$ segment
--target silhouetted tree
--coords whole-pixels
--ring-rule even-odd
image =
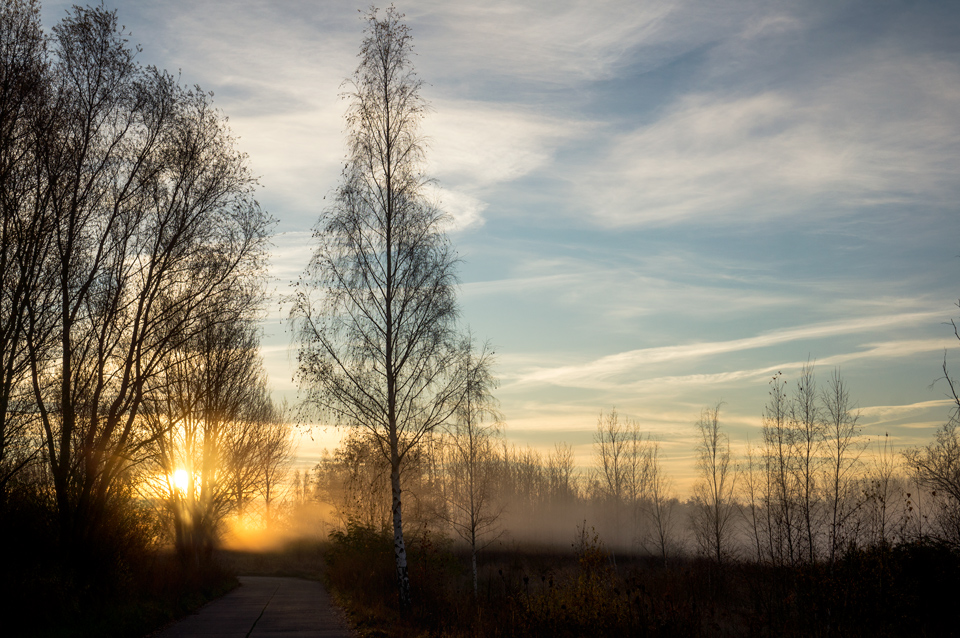
[[[622,520],[624,509],[630,514],[630,524],[626,528],[632,533],[637,529],[640,502],[647,494],[647,479],[646,444],[638,423],[631,419],[621,420],[615,408],[605,415],[601,412],[594,437],[597,466],[594,481],[598,492],[596,496],[605,501],[612,510],[614,532],[621,535],[623,528]]]
[[[673,527],[673,515],[677,500],[673,495],[671,481],[664,469],[661,462],[659,441],[648,441],[646,461],[647,468],[646,472],[648,485],[645,513],[651,524],[652,529],[649,536],[652,540],[652,545],[666,564],[668,554],[672,549],[675,531]]]
[[[222,324],[212,324],[170,357],[162,376],[157,378],[145,406],[144,418],[150,429],[153,467],[161,478],[156,488],[170,515],[176,548],[183,559],[195,565],[209,558],[219,538],[221,523],[228,514],[235,512],[242,515],[244,506],[274,477],[266,476],[262,456],[276,433],[290,434],[277,426],[279,416],[270,399],[260,357],[255,326],[249,319]]]
[[[952,419],[939,428],[933,442],[923,447],[911,449],[905,452],[906,462],[915,470],[919,484],[934,492],[934,513],[939,536],[956,547],[960,547],[960,433],[956,419]]]
[[[736,469],[731,463],[731,455],[728,437],[721,430],[719,420],[720,403],[713,408],[704,408],[697,424],[699,439],[697,450],[697,466],[700,476],[694,487],[694,509],[693,522],[694,532],[702,551],[712,556],[721,563],[728,550],[728,542],[731,531],[731,522],[735,511],[734,496],[736,481]]]
[[[790,425],[794,431],[794,436],[796,461],[793,468],[796,474],[795,482],[798,492],[798,501],[805,547],[808,562],[813,563],[818,542],[817,533],[820,528],[818,505],[820,501],[819,489],[820,467],[822,460],[821,448],[824,436],[824,424],[820,412],[813,365],[808,362],[801,370],[790,411]]]
[[[547,469],[549,484],[549,493],[551,504],[560,507],[570,506],[579,496],[579,482],[575,466],[572,446],[564,442],[557,442],[554,446],[554,451],[549,456],[547,463]]]
[[[847,523],[856,510],[852,505],[856,483],[855,473],[862,447],[857,439],[859,414],[853,406],[845,383],[840,375],[839,369],[835,369],[828,386],[822,390],[821,399],[825,420],[826,447],[828,451],[826,485],[827,505],[829,512],[829,559],[831,564],[835,562],[838,550],[842,550],[845,541]]]
[[[786,382],[779,371],[770,381],[769,398],[762,417],[764,445],[762,463],[765,476],[763,502],[765,513],[764,525],[771,558],[774,562],[795,562],[798,557],[795,550],[796,542],[797,492],[795,482],[795,433],[789,422],[790,403],[786,393]]]
[[[420,95],[421,84],[412,66],[412,40],[400,14],[391,6],[382,18],[374,8],[365,17],[367,25],[359,56],[361,61],[352,78],[347,119],[349,130],[348,159],[333,204],[323,213],[315,233],[318,246],[299,284],[292,313],[297,323],[300,342],[298,377],[308,405],[320,409],[340,424],[363,428],[390,464],[395,557],[401,607],[409,607],[411,600],[406,548],[403,533],[401,470],[404,458],[429,433],[446,421],[458,406],[464,382],[455,375],[462,346],[456,332],[456,257],[444,232],[445,215],[424,198],[423,145],[418,128],[426,106]]]
[[[953,407],[947,422],[938,429],[933,442],[923,447],[909,449],[904,454],[907,464],[912,468],[919,484],[933,492],[935,516],[939,534],[942,539],[960,548],[960,430],[960,383],[950,376],[945,353],[942,367],[944,376],[940,379],[947,384],[948,395],[953,402]],[[955,322],[951,321],[955,335],[960,341],[960,331]]]
[[[762,562],[767,556],[767,550],[771,550],[769,543],[771,539],[766,532],[764,519],[766,514],[766,523],[770,523],[771,492],[770,473],[766,470],[767,456],[764,449],[755,447],[748,441],[745,455],[746,459],[744,471],[740,483],[742,496],[744,504],[742,511],[747,523],[758,562]]]
[[[247,170],[244,156],[236,151],[223,117],[210,105],[208,94],[178,86],[170,74],[139,66],[113,11],[101,7],[75,7],[54,29],[50,87],[43,109],[48,119],[38,151],[48,194],[50,240],[47,294],[30,296],[28,312],[31,321],[53,317],[54,350],[36,331],[27,339],[35,406],[44,434],[46,458],[53,483],[62,537],[67,544],[95,538],[117,494],[116,485],[147,453],[150,438],[138,420],[151,379],[160,373],[170,357],[243,296],[264,267],[269,220],[253,198],[254,181]]]
[[[496,537],[496,529],[503,507],[495,499],[495,473],[497,469],[496,449],[493,440],[499,433],[500,416],[492,393],[497,381],[491,374],[492,354],[485,345],[475,354],[471,335],[462,363],[462,376],[466,379],[464,396],[444,439],[446,480],[445,497],[447,508],[444,516],[456,534],[470,545],[473,589],[476,597],[478,588],[477,553]]]
[[[352,523],[378,531],[390,524],[390,507],[385,495],[390,489],[389,478],[389,460],[385,458],[374,442],[357,430],[351,430],[332,453],[325,451],[315,469],[315,482],[318,500],[331,506],[339,527],[345,529]]]
[[[287,480],[295,456],[296,446],[290,421],[290,411],[285,401],[280,407],[272,406],[272,419],[262,423],[257,434],[255,464],[258,468],[259,480],[257,484],[257,491],[263,502],[263,520],[265,529],[272,527],[279,516],[275,508],[278,501],[282,502],[284,498],[291,490],[295,492],[299,488],[296,484],[289,486]]]
[[[878,437],[876,451],[862,481],[863,487],[863,514],[867,544],[874,546],[887,546],[893,543],[895,530],[904,513],[900,507],[904,492],[898,457],[889,438],[889,434],[885,433],[883,437]]]
[[[48,265],[45,255],[50,246],[50,218],[45,206],[47,189],[39,174],[41,153],[38,146],[43,140],[44,124],[43,103],[49,84],[47,52],[39,18],[39,4],[34,0],[9,0],[0,9],[0,508],[4,502],[8,484],[37,454],[39,448],[29,379],[30,367],[27,344],[31,338],[39,350],[49,342],[42,327],[51,323],[52,317],[31,320],[29,299],[45,294]]]

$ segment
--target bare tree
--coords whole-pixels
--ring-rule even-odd
[[[889,434],[885,433],[884,437],[877,439],[877,449],[864,479],[864,503],[868,540],[870,544],[878,546],[889,546],[893,540],[894,525],[899,512],[898,506],[903,492],[900,480],[898,458],[889,439]]]
[[[596,480],[599,486],[600,494],[613,505],[616,515],[615,525],[619,529],[620,511],[627,492],[629,444],[629,432],[621,421],[615,407],[605,415],[601,410],[594,436],[594,444],[596,455]]]
[[[343,529],[353,523],[374,530],[381,530],[390,524],[390,506],[384,495],[390,489],[389,478],[390,473],[389,460],[384,458],[376,444],[358,430],[352,430],[332,453],[325,452],[315,469],[317,495],[320,501],[332,506],[339,525]]]
[[[572,446],[564,442],[557,442],[554,447],[554,451],[548,458],[547,469],[549,484],[550,499],[553,504],[559,506],[567,506],[578,497],[578,478],[576,474]]]
[[[285,418],[286,410],[279,410],[273,419],[263,423],[259,443],[257,447],[256,461],[261,478],[257,485],[259,494],[263,501],[264,509],[263,515],[264,525],[268,529],[273,526],[276,519],[275,502],[285,496],[285,481],[294,458],[295,447],[290,424]]]
[[[952,419],[937,430],[934,441],[923,447],[907,450],[904,455],[909,466],[914,470],[919,485],[931,491],[932,500],[931,507],[937,532],[941,539],[956,547],[960,547],[960,433],[957,421]]]
[[[677,502],[672,493],[672,482],[662,467],[659,441],[649,441],[647,445],[646,466],[646,473],[648,484],[648,504],[646,508],[646,515],[652,525],[652,533],[653,545],[665,564],[672,547],[673,529],[673,516],[674,508]]]
[[[382,18],[374,8],[364,17],[367,24],[358,67],[350,82],[348,159],[332,206],[323,213],[315,234],[319,245],[299,285],[292,314],[297,323],[300,342],[298,375],[307,406],[323,411],[339,424],[363,428],[390,464],[395,557],[401,607],[408,608],[411,601],[406,549],[403,534],[401,468],[405,456],[457,409],[464,382],[455,375],[462,346],[454,325],[458,314],[455,296],[457,259],[443,230],[446,216],[424,198],[423,145],[418,128],[426,106],[420,95],[421,83],[412,67],[412,38],[400,15],[391,6]]]
[[[150,429],[153,466],[161,477],[159,493],[170,514],[177,550],[183,560],[196,565],[209,558],[218,540],[224,518],[231,513],[242,514],[245,507],[272,477],[266,475],[261,455],[277,434],[290,435],[288,430],[274,428],[279,419],[270,399],[259,353],[256,327],[248,320],[223,326],[214,324],[173,355],[162,376],[157,377],[146,402],[143,416]],[[279,441],[281,447],[290,443]]]
[[[498,537],[497,528],[503,506],[495,500],[495,476],[497,461],[494,440],[499,434],[501,418],[492,392],[496,385],[496,380],[491,374],[492,355],[486,343],[476,355],[471,343],[462,363],[466,386],[463,400],[455,415],[455,422],[448,427],[445,448],[447,486],[445,490],[447,507],[445,518],[456,534],[470,545],[474,597],[478,592],[477,553]]]
[[[622,534],[624,509],[629,513],[630,525],[626,527],[632,532],[637,528],[641,501],[646,496],[647,486],[646,442],[640,430],[639,423],[631,419],[621,420],[615,408],[605,415],[601,412],[594,437],[596,457],[595,485],[599,491],[598,495],[612,509],[614,534]]]
[[[790,405],[786,392],[786,382],[779,371],[770,381],[769,398],[762,417],[764,446],[763,465],[766,476],[765,493],[766,528],[771,555],[775,562],[793,562],[797,559],[795,531],[797,511],[794,466],[795,433],[789,422]]]
[[[947,422],[942,425],[936,433],[934,441],[923,447],[909,449],[903,453],[907,463],[912,469],[920,485],[932,491],[937,526],[942,539],[960,548],[960,430],[960,384],[950,376],[945,354],[943,364],[943,378],[948,388],[948,395],[953,402],[953,408]],[[950,322],[959,341],[960,333],[955,322]]]
[[[820,500],[818,495],[821,458],[820,449],[823,441],[824,429],[819,406],[813,365],[808,362],[801,370],[790,411],[791,423],[794,433],[796,459],[795,468],[800,514],[802,520],[805,549],[809,563],[814,563],[817,544],[817,532],[820,528],[818,506]]]
[[[945,351],[942,368],[944,380],[949,388],[948,396],[953,400],[953,408],[948,421],[937,432],[934,443],[910,455],[911,465],[914,467],[921,484],[932,490],[937,523],[940,529],[941,537],[956,546],[960,546],[960,434],[956,431],[960,423],[960,395],[957,390],[960,386],[955,379],[950,376],[947,364],[947,356]],[[960,342],[960,331],[955,321],[950,321],[955,336]],[[960,307],[960,301],[956,305]]]
[[[264,265],[269,220],[253,198],[254,183],[221,115],[210,105],[208,94],[178,86],[170,74],[139,66],[114,13],[102,7],[75,8],[54,29],[51,87],[44,109],[51,119],[38,150],[48,191],[47,209],[50,216],[49,295],[30,296],[28,311],[31,323],[54,317],[55,350],[33,329],[28,335],[31,383],[40,422],[64,541],[82,543],[96,535],[116,495],[115,485],[145,454],[150,441],[138,421],[150,379],[159,374],[172,353],[177,351],[254,284]]]
[[[858,429],[859,412],[852,406],[847,387],[840,374],[839,369],[835,369],[828,387],[823,389],[821,396],[825,419],[825,435],[828,452],[827,496],[830,519],[829,526],[829,559],[831,564],[835,563],[837,553],[845,542],[845,529],[849,518],[856,510],[850,505],[854,502],[855,474],[862,448],[858,440]]]
[[[740,482],[744,504],[743,511],[752,536],[758,562],[762,562],[771,550],[769,544],[770,538],[765,525],[765,512],[769,513],[770,503],[769,475],[765,467],[765,461],[767,457],[762,448],[758,451],[748,440],[746,448],[746,456],[745,471]]]
[[[728,437],[720,429],[719,414],[721,403],[712,408],[704,408],[697,424],[699,439],[697,450],[697,466],[701,476],[694,487],[694,497],[695,509],[693,521],[694,531],[702,550],[722,562],[727,550],[731,521],[734,514],[734,492],[736,484],[736,471],[731,462],[731,455]]]
[[[496,482],[496,491],[499,501],[505,505],[505,513],[509,518],[511,530],[530,533],[537,538],[542,538],[541,530],[545,504],[549,490],[549,478],[540,452],[528,446],[522,448],[515,446],[508,446],[505,440],[500,439],[501,449],[497,459]]]
[[[40,342],[43,331],[30,329],[29,298],[43,294],[48,265],[45,256],[50,246],[49,217],[45,208],[46,184],[39,176],[38,138],[43,128],[42,102],[49,85],[47,53],[39,19],[39,3],[35,0],[9,0],[0,10],[0,508],[4,503],[8,484],[28,463],[35,459],[40,448],[34,432],[35,420],[29,381],[28,337],[32,334],[35,342]]]

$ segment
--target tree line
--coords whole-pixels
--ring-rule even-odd
[[[735,451],[722,425],[722,404],[704,408],[695,423],[697,478],[689,495],[681,498],[665,468],[661,442],[644,431],[640,423],[613,410],[600,413],[594,436],[592,465],[575,466],[572,447],[561,442],[549,453],[507,445],[504,426],[495,408],[492,375],[469,405],[494,417],[483,424],[467,409],[430,437],[402,465],[402,484],[415,526],[464,541],[475,565],[477,551],[495,541],[567,548],[577,529],[591,525],[612,551],[653,555],[666,562],[674,557],[699,555],[721,562],[743,560],[778,566],[833,564],[851,550],[915,542],[936,542],[960,548],[957,415],[959,404],[928,446],[895,451],[888,437],[868,437],[859,425],[859,413],[838,370],[833,371],[824,387],[818,386],[813,365],[806,365],[792,383],[780,373],[771,378],[759,439]],[[354,524],[377,530],[387,525],[387,464],[370,441],[355,431],[313,469],[305,495],[331,505],[335,525],[342,530]]]

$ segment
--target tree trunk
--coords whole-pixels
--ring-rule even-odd
[[[411,593],[405,545],[402,525],[400,476],[399,459],[395,459],[391,465],[392,507],[394,534],[394,546],[399,592],[399,599],[401,610],[408,610],[411,606]]]
[[[477,558],[477,553],[475,543],[472,549],[472,567],[473,587],[474,599],[476,600],[478,597],[478,581]]]

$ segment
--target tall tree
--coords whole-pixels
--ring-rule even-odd
[[[615,408],[605,415],[601,412],[594,437],[596,456],[595,484],[600,496],[612,507],[613,525],[618,541],[630,541],[622,537],[623,530],[632,535],[637,526],[640,502],[646,497],[649,486],[648,442],[644,440],[638,421],[631,419],[621,420]],[[629,525],[623,526],[622,515],[625,505],[630,516]]]
[[[139,65],[114,12],[101,7],[75,7],[54,29],[51,90],[44,107],[51,120],[38,151],[49,191],[50,239],[50,295],[30,295],[30,322],[55,317],[56,348],[49,351],[35,331],[28,333],[32,388],[45,439],[45,448],[64,541],[81,543],[97,534],[115,497],[117,483],[145,452],[149,439],[138,418],[152,378],[161,373],[171,354],[177,351],[246,296],[264,265],[269,219],[252,196],[255,183],[224,122],[203,91],[180,88],[169,74]]]
[[[572,446],[565,442],[556,442],[554,448],[554,452],[548,456],[547,470],[549,483],[549,497],[552,504],[559,507],[567,506],[578,497],[578,477],[575,472],[575,466],[574,455]]]
[[[795,533],[797,502],[794,475],[795,432],[789,422],[790,403],[786,391],[786,381],[779,371],[770,381],[769,398],[762,417],[763,450],[763,467],[766,478],[764,488],[764,508],[766,512],[766,529],[771,557],[775,562],[795,562],[797,558]]]
[[[39,18],[39,3],[35,0],[9,0],[0,9],[0,508],[3,503],[9,481],[34,457],[39,449],[31,433],[34,411],[31,406],[27,341],[31,326],[28,303],[31,296],[43,294],[46,269],[45,253],[49,247],[49,218],[45,210],[46,183],[38,177],[38,143],[43,126],[42,101],[49,84],[47,52]],[[33,330],[34,341],[39,340],[40,330]]]
[[[257,446],[256,465],[260,478],[257,484],[259,493],[263,501],[264,507],[263,515],[264,525],[268,529],[273,526],[277,519],[276,503],[288,493],[288,489],[284,487],[292,463],[295,457],[295,442],[292,435],[292,427],[286,418],[289,411],[283,406],[277,413],[273,421],[263,424]]]
[[[401,607],[409,607],[411,599],[402,517],[401,469],[404,457],[427,435],[447,419],[458,406],[464,382],[455,373],[462,345],[455,330],[458,311],[455,297],[457,260],[444,231],[446,216],[425,198],[424,145],[418,129],[426,106],[420,94],[421,84],[412,66],[412,39],[401,15],[391,6],[382,17],[375,8],[366,15],[365,37],[360,50],[360,63],[349,82],[348,156],[333,204],[323,213],[314,234],[319,245],[298,285],[292,315],[297,324],[300,341],[298,377],[305,394],[305,405],[319,409],[339,424],[363,428],[390,464],[395,559]]]
[[[916,475],[919,485],[930,490],[936,504],[934,520],[942,539],[956,547],[960,547],[960,381],[950,376],[945,352],[942,366],[943,372],[942,380],[947,383],[948,395],[953,404],[949,419],[937,430],[934,441],[925,446],[911,449],[904,452],[906,462]],[[955,321],[950,320],[956,337],[960,341],[960,331]]]
[[[665,565],[670,550],[673,534],[673,514],[674,506],[677,502],[671,493],[672,489],[672,481],[663,468],[661,462],[659,440],[648,441],[647,447],[646,460],[649,496],[645,512],[652,526],[651,534],[653,546],[659,554]]]

